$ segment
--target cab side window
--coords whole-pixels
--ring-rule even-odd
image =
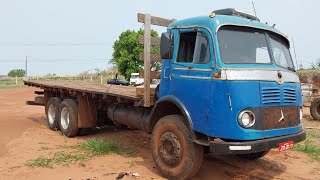
[[[178,53],[177,62],[182,62],[198,64],[205,64],[209,62],[210,60],[210,51],[209,46],[208,39],[205,33],[199,32],[189,32],[185,33],[181,33],[180,36],[179,50]]]

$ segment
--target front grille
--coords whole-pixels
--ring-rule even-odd
[[[281,103],[285,104],[292,105],[296,104],[297,99],[296,96],[296,90],[292,88],[284,87],[286,88],[272,87],[262,87],[261,90],[261,99],[263,104],[270,106],[277,106],[281,104]]]
[[[277,87],[265,87],[263,88],[262,89],[262,100],[263,104],[277,104],[281,102],[280,97],[280,89]]]
[[[283,102],[285,103],[289,103],[291,104],[296,102],[296,93],[295,89],[289,88],[284,88],[283,90],[284,98]]]

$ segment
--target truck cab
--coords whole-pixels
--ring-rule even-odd
[[[130,81],[130,85],[135,86],[143,84],[144,80],[144,79],[139,77],[139,73],[131,73]]]
[[[282,151],[292,148],[294,143],[304,140],[306,136],[302,126],[302,98],[299,78],[295,72],[295,68],[290,53],[290,43],[287,37],[273,27],[261,22],[257,17],[232,9],[225,9],[212,12],[209,16],[199,17],[176,21],[169,26],[166,33],[161,34],[161,54],[163,61],[160,90],[160,97],[154,108],[166,107],[168,109],[175,107],[181,111],[187,125],[192,131],[192,136],[195,143],[204,145],[209,147],[209,152],[217,154],[235,154],[250,159],[262,158],[271,148],[278,148]]]

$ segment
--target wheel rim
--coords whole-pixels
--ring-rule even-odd
[[[70,121],[69,116],[69,111],[65,106],[61,111],[61,125],[63,129],[67,129]]]
[[[48,107],[48,119],[50,124],[53,124],[55,120],[56,110],[56,108],[53,104],[49,104],[51,105]]]
[[[174,133],[170,132],[166,132],[162,134],[160,138],[160,144],[158,150],[160,157],[163,162],[169,166],[173,167],[177,166],[180,162],[181,161],[182,153],[181,145],[180,141]]]

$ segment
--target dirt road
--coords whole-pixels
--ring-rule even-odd
[[[105,128],[92,135],[68,139],[61,136],[59,132],[51,131],[46,128],[44,113],[44,108],[35,106],[26,106],[24,101],[33,99],[33,91],[36,89],[28,88],[21,88],[19,89],[8,89],[0,90],[0,179],[105,179],[115,179],[120,172],[138,172],[140,176],[135,179],[162,179],[155,168],[152,159],[149,146],[150,142],[150,137],[141,131],[119,130],[111,128]],[[292,151],[280,153],[273,149],[268,155],[261,159],[256,161],[251,161],[240,159],[234,156],[218,156],[206,155],[204,163],[198,175],[193,179],[197,180],[202,179],[278,179],[320,179],[320,163],[311,160],[303,153]],[[134,147],[138,150],[134,156],[122,155],[107,155],[94,157],[87,160],[82,164],[56,165],[52,168],[29,167],[24,164],[29,160],[41,157],[47,157],[59,150],[68,151],[64,146],[75,144],[89,138],[116,139],[123,144],[129,147]],[[319,122],[311,122],[313,126],[320,126]],[[305,123],[309,123],[307,119]]]

